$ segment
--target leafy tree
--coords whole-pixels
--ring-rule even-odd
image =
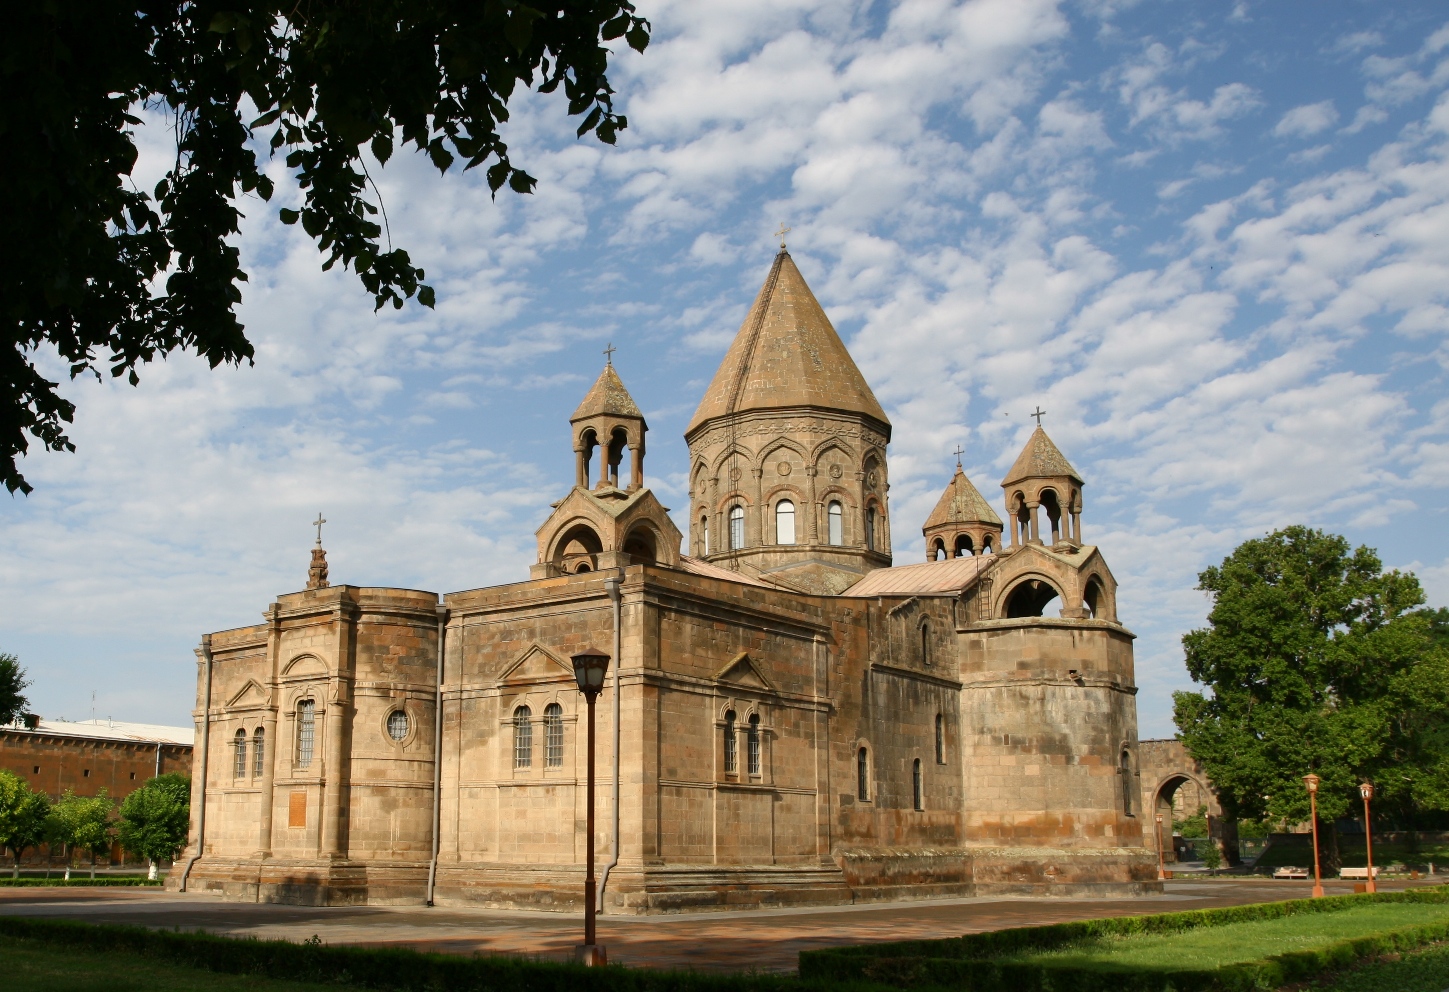
[[[112,820],[116,805],[102,788],[95,797],[79,797],[69,790],[51,809],[50,824],[52,840],[65,846],[67,855],[67,879],[77,850],[87,851],[91,856],[90,877],[95,878],[95,864],[97,856],[109,850],[114,836]]]
[[[213,366],[252,360],[253,349],[234,313],[245,275],[234,243],[242,197],[270,199],[274,188],[252,149],[280,151],[303,193],[303,204],[280,210],[283,223],[299,223],[333,264],[353,268],[379,308],[411,298],[432,307],[433,292],[405,249],[381,245],[386,220],[363,154],[385,164],[399,141],[424,153],[441,173],[461,158],[465,169],[485,165],[489,188],[530,192],[537,181],[512,162],[499,130],[517,85],[565,93],[568,114],[584,116],[577,130],[611,144],[628,121],[614,112],[606,70],[614,39],[642,52],[651,30],[628,0],[311,0],[301,3],[260,0],[141,0],[127,5],[100,0],[69,0],[63,3],[26,3],[9,10],[0,43],[0,78],[7,98],[0,106],[0,182],[10,195],[0,258],[6,281],[0,316],[0,477],[11,492],[31,490],[15,464],[33,437],[49,450],[75,450],[64,431],[75,410],[33,364],[37,351],[49,344],[74,376],[107,370],[136,384],[138,366],[178,349],[193,350]],[[142,106],[168,116],[177,143],[174,164],[152,191],[141,190],[129,178],[139,155],[132,135]]]
[[[14,857],[12,878],[18,878],[20,862],[24,851],[43,843],[46,837],[50,804],[46,795],[31,790],[27,783],[8,771],[0,770],[0,845],[9,849]]]
[[[1413,611],[1424,600],[1416,577],[1384,569],[1378,556],[1365,546],[1352,550],[1344,538],[1297,525],[1242,544],[1218,566],[1201,572],[1199,587],[1213,597],[1208,627],[1188,633],[1183,640],[1189,674],[1212,693],[1176,692],[1175,717],[1183,742],[1212,778],[1227,816],[1300,822],[1309,818],[1309,798],[1302,778],[1311,771],[1323,779],[1317,801],[1320,820],[1330,822],[1356,810],[1359,780],[1387,774],[1415,686],[1431,664],[1426,619]],[[1330,829],[1328,862],[1337,863],[1336,836]],[[1390,793],[1402,786],[1385,783]]]
[[[26,678],[26,673],[20,666],[18,658],[12,654],[0,652],[0,725],[11,723],[23,715],[30,702],[22,692],[32,683]]]
[[[176,773],[169,773],[151,779],[123,800],[120,807],[119,840],[124,847],[147,858],[150,863],[149,877],[155,879],[158,861],[173,860],[186,843],[190,817],[189,805],[191,786],[189,778]]]

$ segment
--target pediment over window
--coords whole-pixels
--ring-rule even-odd
[[[283,670],[283,676],[289,678],[320,675],[328,675],[327,665],[320,659],[313,655],[302,655],[290,661]]]
[[[552,652],[538,644],[531,644],[504,672],[498,681],[515,684],[524,683],[555,682],[563,679],[574,680],[573,668]]]
[[[757,665],[747,652],[741,652],[716,674],[716,680],[773,692],[775,687],[765,677]]]
[[[269,696],[264,687],[254,679],[249,679],[244,686],[229,699],[226,705],[229,708],[247,708],[265,705],[269,702]]]

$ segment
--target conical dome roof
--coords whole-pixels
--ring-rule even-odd
[[[1042,427],[1038,425],[1004,479],[1000,485],[1007,487],[1026,479],[1035,478],[1068,477],[1081,484],[1085,484],[1082,478],[1046,434]]]
[[[762,288],[706,392],[687,429],[686,436],[711,419],[742,411],[808,406],[867,415],[889,428],[885,413],[788,253],[781,249]]]
[[[986,523],[998,528],[1002,526],[1001,520],[958,465],[955,474],[923,526],[927,530],[942,525],[960,523]]]
[[[592,416],[607,415],[644,419],[642,414],[611,364],[606,365],[598,378],[570,419],[573,423]]]

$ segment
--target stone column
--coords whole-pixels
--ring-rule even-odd
[[[585,455],[585,451],[583,447],[578,447],[574,449],[576,453],[576,485],[581,488],[588,489],[588,468]]]
[[[820,518],[823,508],[817,501],[817,489],[816,484],[817,470],[815,466],[808,466],[804,469],[807,480],[807,492],[806,501],[809,508],[808,518],[806,525],[805,543],[812,545],[823,543],[820,539]]]
[[[643,483],[643,457],[644,451],[642,443],[630,447],[631,457],[631,480],[628,489],[632,491],[640,489]]]
[[[763,503],[763,487],[762,483],[763,469],[759,467],[751,468],[751,474],[754,481],[754,501],[758,511],[750,517],[754,520],[755,531],[753,542],[747,528],[746,541],[747,546],[761,546],[765,544],[764,536],[767,532],[767,508]]]
[[[262,859],[270,856],[272,848],[272,829],[275,798],[274,791],[275,770],[280,744],[278,737],[278,722],[275,708],[268,711],[263,720],[265,746],[263,775],[260,786],[260,808],[257,858]]]
[[[325,775],[320,826],[320,853],[325,858],[341,859],[346,857],[348,839],[347,822],[349,802],[347,783],[349,777],[349,755],[347,745],[352,700],[352,680],[355,614],[351,615],[345,605],[339,607],[335,620],[337,627],[336,651],[337,667],[329,686],[324,733]]]
[[[1071,521],[1072,539],[1078,544],[1082,543],[1080,527],[1080,507],[1074,506],[1071,512]]]
[[[1038,512],[1040,506],[1039,502],[1033,501],[1027,501],[1027,505],[1029,520],[1029,533],[1026,540],[1030,543],[1040,544]]]

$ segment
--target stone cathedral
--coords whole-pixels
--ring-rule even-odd
[[[449,593],[329,584],[320,535],[306,589],[276,597],[259,624],[205,635],[198,651],[198,754],[191,843],[169,883],[250,900],[315,904],[460,904],[578,910],[584,885],[584,707],[569,657],[591,647],[614,658],[598,707],[596,843],[604,913],[647,913],[1008,893],[1137,894],[1161,890],[1141,804],[1132,638],[1116,614],[1116,583],[1099,549],[1083,539],[1084,480],[1038,425],[1003,481],[999,513],[958,467],[923,527],[927,561],[893,566],[887,416],[791,258],[783,248],[685,432],[690,455],[687,541],[644,479],[647,422],[610,362],[569,420],[577,477],[537,533],[538,559],[522,582]]]

